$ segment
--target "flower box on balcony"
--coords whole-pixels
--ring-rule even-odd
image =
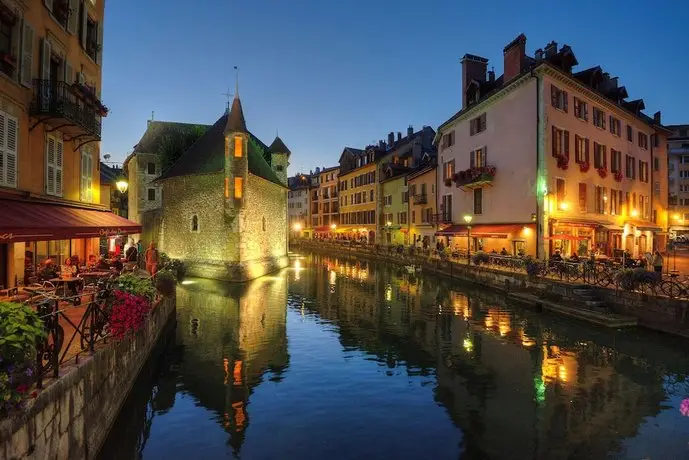
[[[587,161],[583,161],[585,162],[580,162],[579,165],[580,172],[584,173],[589,171],[590,167],[590,163]]]
[[[623,180],[624,176],[621,170],[617,170],[614,175],[614,179],[618,182],[620,182]]]
[[[476,187],[492,183],[496,172],[496,166],[483,166],[481,167],[475,167],[464,170],[456,174],[455,180],[457,184],[457,187]]]
[[[607,177],[608,173],[607,168],[603,167],[597,168],[597,170],[600,177],[604,179],[605,178]]]
[[[566,170],[568,169],[569,158],[565,155],[560,154],[556,156],[557,166],[559,169]]]
[[[448,178],[444,179],[444,182],[445,186],[451,186],[452,184],[452,180],[451,178]]]

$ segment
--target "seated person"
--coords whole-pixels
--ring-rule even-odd
[[[118,272],[122,271],[123,267],[123,263],[118,259],[114,261],[113,262],[111,267],[118,271]]]
[[[108,270],[110,269],[110,265],[107,262],[103,256],[101,256],[97,264],[96,263],[96,268],[100,270]]]
[[[95,255],[91,254],[90,256],[89,254],[87,266],[91,268],[95,267],[96,266],[98,261]]]
[[[506,249],[506,248],[503,247],[500,253],[501,255],[506,256],[508,255],[508,253]]]

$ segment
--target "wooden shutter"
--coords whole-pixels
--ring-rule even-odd
[[[568,112],[568,93],[564,91],[562,92],[563,96],[563,108],[566,113]]]
[[[55,143],[56,148],[55,153],[56,162],[55,175],[55,191],[56,195],[61,196],[63,192],[63,161],[64,147],[63,140],[58,138]]]
[[[470,168],[474,168],[475,166],[475,159],[476,151],[471,151],[470,154]]]
[[[87,168],[87,164],[86,155],[83,151],[81,154],[81,170],[80,193],[80,197],[81,201],[87,201],[87,195],[86,190],[87,178],[86,174]]]
[[[74,75],[73,68],[71,64],[69,62],[65,60],[64,73],[64,80],[66,84],[70,85],[73,83]]]
[[[0,131],[3,131],[3,136],[5,163],[5,176],[4,180],[6,185],[10,187],[17,187],[17,162],[18,140],[18,122],[17,118],[4,114],[4,130],[0,126]]]
[[[585,139],[585,162],[589,162],[590,163],[590,147],[589,139]]]
[[[605,146],[601,146],[600,148],[602,159],[602,166],[603,168],[607,168],[607,147]]]
[[[42,41],[41,66],[41,71],[40,78],[43,80],[50,80],[50,62],[52,51],[51,43],[48,39],[44,38]]]
[[[487,146],[482,149],[483,153],[483,166],[487,166],[488,165],[487,154]]]
[[[569,139],[569,131],[564,131],[564,153],[565,157],[569,159],[570,158]]]
[[[79,14],[79,0],[69,0],[69,13],[68,20],[67,29],[69,33],[74,35],[77,33]]]
[[[579,143],[580,137],[579,136],[575,134],[575,161],[578,163],[582,161],[582,155],[580,151],[580,148]]]
[[[33,58],[33,54],[34,38],[35,34],[34,29],[28,22],[24,21],[23,26],[20,71],[20,81],[23,86],[30,87],[32,86],[33,72],[32,74]]]
[[[551,146],[552,156],[556,156],[557,154],[557,129],[554,125],[551,128]]]
[[[82,48],[86,49],[87,32],[87,28],[88,12],[86,2],[87,1],[83,0],[81,4],[81,17],[79,18],[81,23],[80,40]]]
[[[87,161],[86,176],[87,180],[86,185],[86,194],[88,202],[92,202],[93,198],[93,191],[92,189],[93,185],[92,181],[93,177],[93,155],[89,152],[86,156]]]
[[[54,196],[56,188],[55,184],[56,168],[56,139],[52,136],[48,135],[46,141],[46,193]]]
[[[470,135],[474,135],[476,131],[475,127],[476,123],[475,124],[475,119],[471,119],[473,120],[470,120]]]
[[[98,23],[97,28],[98,26],[97,34],[98,32],[97,39],[97,46],[98,44],[97,52],[97,56],[96,63],[100,66],[102,65],[103,43],[103,22],[102,20]]]
[[[6,139],[6,133],[4,128],[6,125],[6,119],[7,115],[3,112],[0,112],[0,184],[6,184],[7,156],[5,147]]]
[[[553,107],[557,107],[557,94],[558,90],[557,89],[554,85],[551,85],[551,103]]]
[[[52,12],[53,10],[53,0],[44,0],[44,3],[47,8]]]

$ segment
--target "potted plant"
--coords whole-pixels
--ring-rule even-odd
[[[579,165],[580,172],[588,172],[588,171],[590,168],[590,163],[587,161],[582,161],[584,162],[580,162]]]
[[[452,178],[445,178],[444,181],[445,186],[449,186],[448,187],[452,185]]]
[[[569,158],[565,155],[560,154],[556,155],[557,167],[563,170],[567,170],[568,168]]]
[[[608,172],[606,167],[601,167],[596,169],[600,177],[604,179],[605,178],[607,177]]]
[[[614,179],[618,182],[620,182],[622,181],[624,177],[622,172],[621,170],[617,170],[614,175]]]

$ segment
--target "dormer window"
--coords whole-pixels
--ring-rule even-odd
[[[243,140],[241,136],[235,136],[234,139],[234,156],[235,158],[239,158],[243,157]]]

